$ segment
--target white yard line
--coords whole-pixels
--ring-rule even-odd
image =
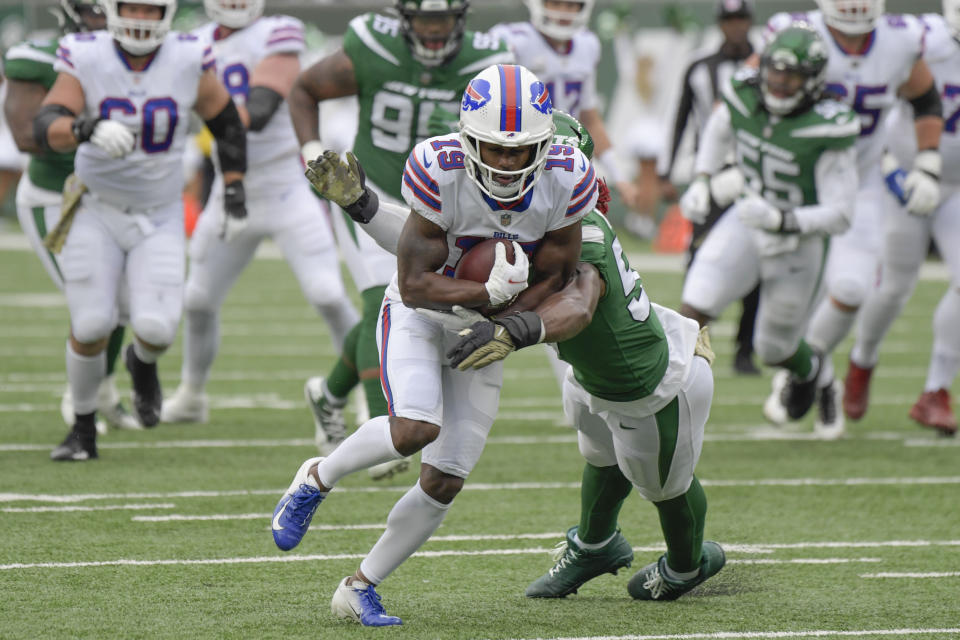
[[[730,487],[734,488],[753,487],[894,486],[939,485],[960,485],[960,477],[878,477],[874,478],[808,478],[725,480],[700,479],[701,484],[706,487]],[[8,492],[0,493],[0,503],[20,501],[49,502],[64,504],[94,500],[169,499],[186,498],[216,498],[236,496],[268,495],[280,496],[285,488],[225,491],[200,491],[133,493],[47,494],[33,494]],[[476,483],[466,482],[463,491],[515,491],[580,489],[580,482],[563,483],[559,482],[547,483],[526,482],[510,483]],[[335,488],[334,491],[349,493],[394,493],[408,491],[408,486],[378,486],[372,487]]]
[[[225,558],[211,559],[170,559],[148,560],[121,559],[113,560],[69,562],[18,563],[0,564],[0,571],[30,569],[54,569],[100,567],[105,566],[171,566],[249,564],[295,562],[328,561],[363,558],[366,554],[319,554],[315,555],[293,555]],[[525,548],[521,549],[454,550],[420,551],[413,554],[412,558],[427,558],[493,556],[548,554],[552,550],[544,548]],[[874,563],[880,560],[871,558],[861,559],[834,558],[836,559],[792,559],[779,561],[766,559],[761,563],[766,565],[787,564],[846,564],[854,562]],[[749,561],[730,560],[731,563],[756,564]]]
[[[919,573],[897,572],[881,572],[883,573],[863,574],[860,575],[861,578],[874,579],[901,579],[905,578],[910,579],[926,579],[949,578],[955,578],[960,577],[960,572],[933,572]]]
[[[557,637],[540,637],[526,640],[755,640],[805,638],[820,638],[886,636],[897,638],[905,636],[942,635],[960,633],[960,628],[906,628],[902,629],[824,630],[784,631],[747,631],[677,634],[640,635]]]
[[[7,513],[36,513],[59,512],[87,512],[100,511],[133,510],[171,509],[175,508],[175,504],[169,503],[161,503],[159,504],[136,504],[114,505],[90,506],[73,505],[55,506],[11,507],[0,508],[0,512]]]

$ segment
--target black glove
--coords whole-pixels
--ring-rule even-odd
[[[75,118],[71,127],[71,131],[78,144],[85,142],[89,140],[101,118],[99,117],[92,117],[84,115],[80,115]]]
[[[460,332],[461,339],[445,354],[451,361],[451,365],[462,371],[471,367],[479,369],[503,359],[513,351],[541,342],[545,333],[542,321],[534,311],[516,312],[495,321],[481,321]]]
[[[245,228],[247,223],[247,211],[245,205],[245,193],[243,183],[239,179],[224,185],[224,214],[221,224],[220,236],[224,241],[228,242]]]

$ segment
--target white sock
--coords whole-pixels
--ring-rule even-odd
[[[427,495],[422,489],[419,482],[396,502],[387,519],[387,528],[360,566],[360,572],[375,584],[379,584],[417,550],[433,533],[441,524],[450,506],[439,502]]]
[[[595,550],[600,549],[607,545],[616,535],[616,531],[612,535],[603,541],[598,543],[585,543],[580,539],[578,534],[575,534],[574,539],[575,544],[582,549],[591,550]]]
[[[388,416],[378,416],[368,421],[361,426],[334,450],[331,454],[318,464],[317,475],[324,486],[331,488],[343,477],[351,473],[385,462],[403,457],[393,446]]]
[[[945,294],[938,305],[934,315],[933,325],[934,337],[931,357],[924,391],[933,391],[943,388],[949,390],[960,369],[960,323],[960,291],[954,285]]]
[[[818,380],[818,386],[824,386],[833,380],[834,374],[832,359],[832,353],[849,332],[856,318],[856,311],[849,312],[839,309],[829,298],[825,298],[818,306],[810,322],[805,339],[810,346],[820,352],[823,356],[822,368]]]
[[[671,569],[667,563],[664,563],[665,571],[664,569],[664,574],[667,579],[673,582],[684,582],[692,579],[698,576],[700,573],[699,567],[693,571],[687,572],[677,572]]]
[[[346,335],[361,319],[352,304],[339,301],[332,304],[315,306],[317,310],[327,323],[331,333],[331,337],[336,353],[341,353]]]
[[[160,350],[154,350],[146,347],[136,336],[133,342],[134,348],[134,352],[138,360],[146,364],[151,364],[156,363],[158,359],[166,350],[165,348]]]
[[[211,367],[217,354],[220,340],[219,316],[217,312],[197,311],[188,311],[184,314],[183,329],[183,361],[181,371],[181,382],[198,393],[202,393],[205,387]]]
[[[82,415],[92,413],[98,409],[98,389],[106,374],[106,359],[104,350],[93,356],[86,356],[76,353],[68,339],[66,347],[66,370],[73,403],[74,413]]]

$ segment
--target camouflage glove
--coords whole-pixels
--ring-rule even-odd
[[[494,321],[485,320],[474,324],[458,334],[461,338],[446,354],[451,360],[451,365],[462,371],[472,368],[479,369],[505,358],[515,350],[541,342],[545,333],[542,320],[535,312],[527,311],[512,314]]]
[[[377,212],[379,204],[377,194],[365,186],[365,173],[354,155],[348,151],[346,162],[341,159],[338,153],[332,150],[327,150],[315,159],[308,161],[305,175],[316,190],[325,198],[337,204],[355,221],[364,224],[369,222]]]

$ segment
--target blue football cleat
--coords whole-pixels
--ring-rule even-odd
[[[375,590],[374,586],[357,580],[353,584],[347,585],[348,578],[344,578],[339,585],[333,596],[331,603],[331,610],[335,616],[356,621],[365,626],[376,626],[374,627],[401,625],[402,621],[399,617],[387,615],[381,601],[381,597]]]
[[[291,550],[299,544],[308,529],[315,511],[326,495],[308,483],[308,470],[324,458],[318,457],[309,459],[301,465],[290,486],[281,498],[274,511],[272,522],[272,533],[277,547],[285,551]]]

